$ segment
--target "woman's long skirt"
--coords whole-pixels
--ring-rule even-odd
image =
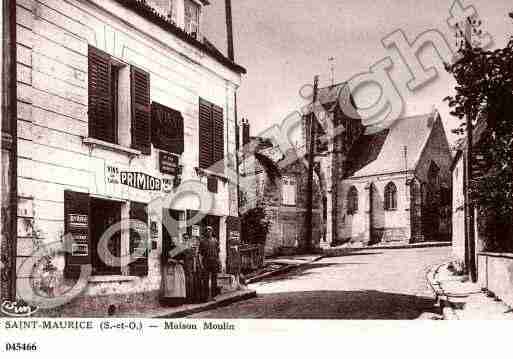
[[[164,271],[163,286],[163,291],[162,298],[163,304],[172,305],[180,305],[185,303],[186,297],[186,281],[184,269],[182,265],[177,263],[168,263]]]

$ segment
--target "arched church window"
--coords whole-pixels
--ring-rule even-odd
[[[351,186],[351,187],[348,192],[347,197],[347,213],[350,214],[357,212],[358,208],[358,192],[355,186]]]
[[[396,186],[393,182],[389,182],[386,186],[385,188],[384,199],[384,209],[387,210],[393,210],[397,209],[397,190]]]

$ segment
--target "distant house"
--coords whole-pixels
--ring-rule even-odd
[[[343,205],[342,211],[339,215],[339,242],[360,242],[366,245],[381,242],[412,242],[450,240],[451,156],[450,149],[440,116],[435,113],[399,119],[389,128],[378,133],[360,136],[348,154],[341,194]]]
[[[307,167],[302,160],[283,166],[281,162],[284,158],[283,154],[267,139],[256,137],[251,138],[257,148],[252,156],[247,158],[243,165],[242,181],[245,181],[244,198],[241,202],[241,213],[251,208],[262,207],[265,211],[265,218],[270,224],[269,231],[265,237],[264,252],[266,256],[289,253],[294,253],[302,250],[305,246],[305,227],[304,229],[307,197]],[[325,234],[325,221],[322,215],[324,209],[319,184],[317,172],[314,176],[313,219],[313,246],[317,249]]]
[[[465,263],[465,258],[467,253],[466,242],[467,238],[466,227],[466,216],[467,212],[465,196],[466,188],[466,152],[467,143],[464,139],[459,145],[451,167],[453,185],[452,194],[453,198],[452,205],[452,246],[453,256],[459,263]],[[487,128],[487,121],[480,121],[473,131],[473,146],[478,145],[481,140]],[[475,236],[478,251],[483,250],[483,239],[478,229],[479,218],[475,210]]]

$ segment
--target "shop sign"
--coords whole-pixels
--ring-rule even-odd
[[[193,225],[192,228],[192,236],[196,236],[199,237],[200,235],[200,226],[198,225]]]
[[[238,231],[230,231],[229,239],[231,243],[236,243],[240,242],[240,232]]]
[[[157,191],[161,191],[161,180],[147,174],[139,172],[126,172],[122,171],[120,174],[120,180],[121,184],[134,188],[141,190]]]
[[[105,168],[105,179],[107,184],[122,185],[141,190],[152,191],[162,191],[167,193],[172,192],[175,185],[172,178],[158,178],[142,172],[132,171],[121,171],[118,166],[108,165]]]
[[[168,193],[172,191],[174,186],[173,184],[173,180],[168,178],[163,178],[162,181],[162,191],[166,192]]]
[[[70,228],[88,228],[88,215],[80,214],[69,214],[68,217],[68,221]]]
[[[118,167],[108,165],[107,167],[106,165],[106,177],[107,183],[115,184],[119,184],[120,183],[119,180],[120,172]]]
[[[178,173],[179,169],[179,157],[175,155],[163,152],[159,152],[159,169],[162,173],[171,175],[176,176]]]

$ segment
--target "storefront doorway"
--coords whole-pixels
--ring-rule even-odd
[[[91,199],[91,243],[91,251],[93,270],[93,275],[121,275],[121,266],[108,258],[105,254],[107,249],[115,259],[121,257],[121,240],[120,231],[116,231],[108,241],[106,250],[101,248],[99,254],[99,241],[107,229],[121,220],[121,203],[117,202],[99,199]]]

